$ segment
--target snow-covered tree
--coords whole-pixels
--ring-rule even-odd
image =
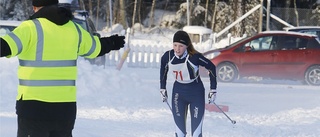
[[[231,6],[224,2],[218,2],[217,5],[217,7],[215,7],[215,12],[216,10],[215,17],[213,27],[213,31],[216,32],[220,32],[222,30],[234,21],[231,17],[230,19],[230,15],[233,15],[234,13],[234,11]]]
[[[190,13],[190,25],[206,26],[205,21],[205,12],[206,12],[205,8],[198,4],[192,5],[194,4],[191,3],[189,4],[194,6],[191,7],[193,7]],[[176,12],[175,21],[172,25],[177,28],[182,28],[182,27],[187,25],[188,20],[187,19],[187,3],[183,3],[180,5],[180,9]]]
[[[260,14],[258,9],[257,11],[253,12],[252,14],[242,21],[243,25],[243,31],[242,29],[243,34],[247,34],[249,36],[253,34],[254,34],[258,33],[259,23],[259,18]],[[244,2],[245,7],[244,5],[244,13],[248,12],[250,10],[254,7],[258,5],[259,3],[260,5],[259,1],[253,0],[246,1],[246,0]]]
[[[232,0],[230,3],[231,8],[235,11],[232,12],[234,13],[231,18],[235,21],[239,18],[244,14],[243,11],[243,6],[244,6],[246,5],[242,5],[242,1],[244,0]],[[241,36],[243,32],[242,25],[243,27],[243,22],[240,22],[234,26],[231,30],[231,33],[235,36]]]
[[[313,25],[320,26],[320,1],[319,3],[316,7],[316,8],[312,10],[312,15],[310,19],[312,21],[316,24]]]
[[[12,0],[0,0],[0,18],[3,19],[8,19],[13,16],[12,15],[11,13],[14,9],[14,1]]]
[[[7,20],[20,20],[22,21],[28,19],[29,16],[33,13],[32,9],[31,2],[30,0],[0,0],[0,19]]]

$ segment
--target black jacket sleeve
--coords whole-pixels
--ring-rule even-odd
[[[11,55],[11,50],[7,42],[1,38],[0,39],[0,57],[2,57],[6,56]]]
[[[210,82],[210,89],[216,89],[217,87],[216,72],[216,68],[214,64],[208,59],[201,54],[198,54],[199,58],[199,65],[203,66],[204,67],[208,70],[209,74]]]
[[[168,68],[169,70],[168,64],[169,60],[174,56],[174,54],[173,50],[168,50],[170,51],[167,51],[163,54],[161,58],[160,73],[160,89],[166,89],[167,80]]]
[[[101,48],[101,50],[98,56],[102,56],[108,53],[112,50],[113,44],[113,42],[110,38],[106,37],[102,37],[104,38],[100,38]]]

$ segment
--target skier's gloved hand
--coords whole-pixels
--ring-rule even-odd
[[[168,99],[167,90],[165,89],[160,89],[160,93],[162,98],[163,103],[164,102]]]
[[[115,50],[119,50],[119,49],[124,47],[125,41],[124,42],[125,36],[119,36],[116,34],[117,35],[113,35],[109,37],[112,41],[113,42],[112,46],[113,44],[113,48],[111,49]]]
[[[211,89],[209,93],[208,94],[209,104],[215,103],[214,102],[216,98],[216,95],[217,91],[215,89]]]

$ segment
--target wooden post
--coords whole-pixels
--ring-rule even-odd
[[[261,0],[261,1],[260,5],[261,3],[260,11],[259,24],[259,32],[258,30],[259,33],[262,32],[262,28],[263,14],[263,0]]]

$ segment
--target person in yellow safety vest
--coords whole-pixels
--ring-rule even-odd
[[[124,36],[113,35],[109,37],[104,37],[100,38],[89,33],[80,26],[72,21],[73,16],[70,10],[62,7],[58,7],[58,0],[32,0],[33,9],[35,12],[29,19],[23,22],[12,32],[0,38],[0,57],[12,57],[17,56],[19,60],[18,76],[19,80],[18,93],[16,100],[16,111],[18,122],[18,128],[17,137],[71,137],[76,117],[76,87],[75,82],[77,75],[77,59],[79,55],[88,58],[93,58],[104,55],[112,50],[118,50],[125,45]]]

